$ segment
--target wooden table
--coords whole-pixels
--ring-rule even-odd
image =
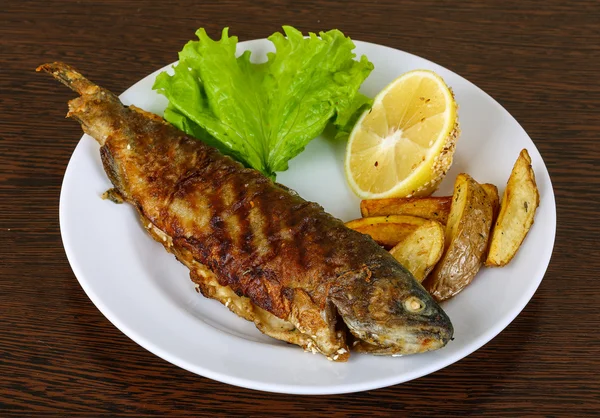
[[[4,0],[0,17],[0,415],[45,413],[65,416],[138,415],[146,414],[259,416],[265,413],[342,416],[432,415],[483,416],[597,416],[600,410],[600,278],[600,253],[596,247],[600,233],[600,86],[600,3],[594,0],[572,2],[496,1],[492,2],[380,1],[221,1],[28,1]],[[466,77],[498,100],[523,126],[540,150],[552,177],[557,201],[558,227],[555,251],[544,281],[528,306],[505,331],[472,355],[436,373],[402,385],[356,394],[314,397],[268,394],[226,385],[186,372],[147,352],[116,329],[90,302],[75,278],[66,259],[59,234],[58,201],[63,173],[81,134],[79,125],[62,119],[72,93],[33,71],[39,63],[60,59],[79,67],[92,79],[119,93],[145,75],[176,59],[176,54],[199,26],[216,35],[225,24],[242,40],[265,37],[286,24],[291,24],[304,31],[338,28],[353,38],[398,48],[434,61]]]

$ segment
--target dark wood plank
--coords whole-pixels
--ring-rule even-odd
[[[389,1],[223,1],[219,2],[106,0],[90,2],[5,0],[0,15],[0,414],[92,416],[146,414],[256,416],[268,413],[281,414],[345,416],[433,415],[446,416],[595,416],[600,409],[600,337],[600,309],[600,252],[595,245],[600,233],[600,85],[596,80],[600,65],[600,3],[594,0],[570,1]],[[558,228],[554,256],[542,285],[526,309],[503,333],[468,358],[432,375],[395,387],[350,395],[311,397],[270,394],[228,386],[187,372],[169,364],[137,346],[107,321],[83,293],[66,261],[59,234],[58,201],[63,173],[81,132],[78,125],[62,120],[71,93],[33,72],[38,63],[59,59],[72,63],[106,87],[118,93],[152,71],[176,59],[176,53],[201,25],[215,36],[225,24],[243,40],[265,37],[286,23],[305,31],[338,28],[353,38],[379,43],[414,53],[445,66],[477,84],[509,110],[530,134],[545,160],[552,177],[557,200]]]

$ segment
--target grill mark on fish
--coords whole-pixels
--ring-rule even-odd
[[[269,205],[270,199],[268,195],[263,195],[258,201],[258,206],[265,214],[267,221],[265,225],[264,232],[267,238],[266,242],[269,250],[268,253],[271,259],[280,254],[281,245],[279,233],[281,222],[281,215],[276,205]]]
[[[236,271],[236,276],[231,280],[244,281],[247,274],[253,275],[253,269],[243,261],[252,255],[252,245],[253,235],[250,227],[249,214],[251,207],[251,201],[247,194],[247,184],[243,179],[237,178],[231,182],[231,190],[230,209],[231,217],[235,220],[228,223],[230,230],[229,234],[235,244],[236,256],[234,260],[235,264],[232,269]]]
[[[234,209],[234,204],[239,195],[236,189],[236,179],[231,179],[233,180],[223,188],[222,195],[222,205],[224,209],[222,216],[229,239],[232,243],[232,248],[237,249],[240,245],[240,238],[239,229],[240,225],[239,214]]]
[[[311,216],[310,213],[315,210],[319,206],[311,202],[301,202],[293,206],[292,210],[298,214],[298,221],[295,225],[295,244],[298,249],[298,260],[301,267],[311,270],[314,258],[318,258],[322,249],[318,244],[320,238],[319,233],[315,234],[317,224],[319,223],[319,219]]]
[[[268,260],[271,249],[268,243],[265,227],[267,227],[269,221],[265,214],[266,211],[263,207],[261,199],[259,197],[261,192],[253,191],[251,199],[251,206],[248,217],[252,239],[250,242],[250,252],[254,259],[254,266],[259,266],[264,264]]]
[[[241,179],[238,178],[233,180],[231,187],[232,193],[230,204],[230,208],[231,216],[235,218],[235,223],[231,222],[230,227],[233,231],[229,234],[235,236],[235,242],[239,252],[245,254],[249,254],[251,251],[250,243],[252,238],[248,217],[251,204],[246,193],[246,183]]]

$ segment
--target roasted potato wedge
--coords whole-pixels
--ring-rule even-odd
[[[360,218],[346,223],[346,226],[357,231],[371,236],[375,241],[389,250],[396,245],[419,227],[428,222],[428,220],[420,217],[401,215],[392,215],[388,216],[381,216],[365,218]]]
[[[497,217],[499,212],[500,204],[498,189],[495,185],[489,183],[481,184],[481,185],[488,195],[493,211],[492,224],[494,223]]]
[[[409,270],[418,281],[422,282],[431,271],[442,256],[444,249],[444,227],[438,221],[429,220],[425,223],[417,228],[389,251],[399,263]]]
[[[523,148],[513,168],[503,195],[499,213],[493,229],[489,252],[484,265],[498,267],[503,266],[510,262],[518,250],[534,221],[534,217],[540,200],[539,193],[531,163],[531,159],[526,149]]]
[[[498,215],[500,207],[500,203],[498,189],[494,184],[486,183],[481,185],[486,192],[492,206],[492,229]],[[488,246],[486,250],[484,255],[484,259],[488,256],[489,250],[491,242],[491,238],[489,238],[488,241]],[[490,237],[491,237],[491,230],[490,232]]]
[[[452,200],[452,196],[446,196],[442,197],[428,197],[394,198],[365,200],[361,201],[360,207],[362,216],[366,217],[390,215],[407,215],[416,216],[437,221],[443,224],[446,224]]]
[[[430,275],[426,278],[423,284],[436,300],[443,301],[455,295],[471,282],[481,267],[484,258],[492,223],[493,211],[492,204],[489,197],[484,188],[471,177],[464,173],[458,175],[455,182],[453,198],[450,212],[445,230],[445,253]]]

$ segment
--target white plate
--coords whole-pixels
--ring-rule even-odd
[[[455,176],[461,172],[470,173],[477,181],[497,184],[501,193],[521,148],[529,149],[541,196],[541,201],[535,224],[514,260],[504,269],[482,269],[472,284],[443,306],[454,324],[456,338],[444,348],[434,352],[397,358],[353,354],[348,363],[335,363],[262,335],[252,324],[237,317],[216,301],[206,299],[196,293],[185,268],[146,234],[132,208],[100,199],[100,195],[111,186],[101,166],[97,143],[85,134],[73,153],[65,174],[60,201],[60,225],[66,253],[79,282],[92,301],[115,326],[143,347],[169,362],[200,375],[234,385],[266,391],[302,394],[327,394],[363,391],[400,383],[434,372],[463,358],[482,346],[504,329],[526,305],[542,280],[552,253],[556,223],[555,201],[549,175],[540,154],[527,134],[510,114],[479,88],[451,71],[411,54],[370,43],[356,42],[358,54],[366,54],[376,67],[361,90],[372,97],[387,84],[402,73],[417,68],[431,69],[440,74],[455,91],[462,129],[453,166],[437,195],[450,194]],[[297,191],[306,199],[318,202],[328,211],[344,221],[359,217],[359,201],[346,186],[342,164],[345,145],[320,138],[313,141],[302,154],[291,162],[289,171],[280,174],[277,180]],[[121,96],[124,102],[161,114],[167,101],[151,90],[157,71],[134,85]],[[266,39],[239,43],[239,49],[250,49],[256,57],[262,57],[272,46]]]

